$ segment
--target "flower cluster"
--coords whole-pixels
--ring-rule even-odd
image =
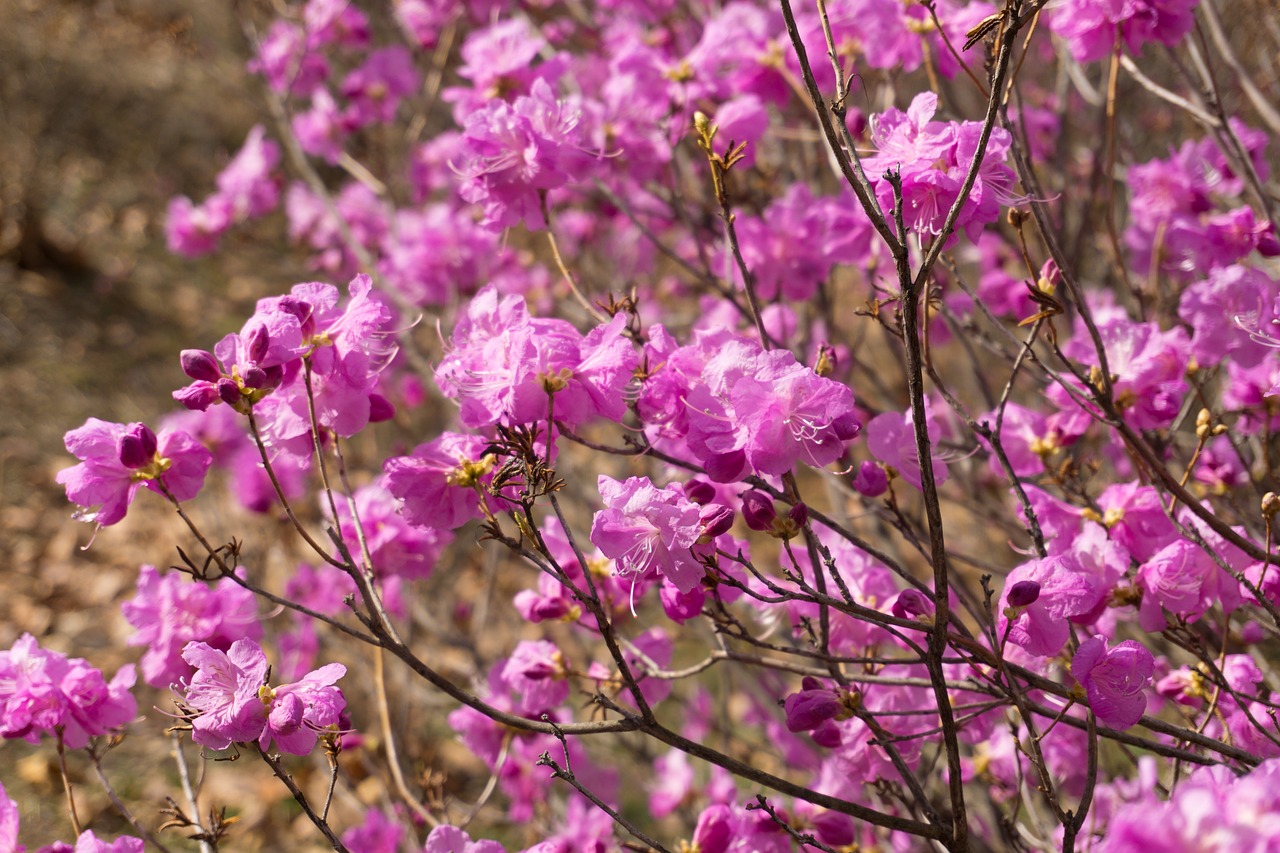
[[[142,423],[123,425],[89,418],[83,426],[65,434],[66,449],[82,462],[58,473],[57,481],[65,487],[68,499],[82,507],[75,515],[80,520],[104,526],[112,525],[123,519],[140,486],[177,501],[191,500],[200,492],[212,460],[211,454],[184,431],[162,430],[158,435]]]
[[[193,741],[211,749],[226,750],[234,743],[257,742],[264,751],[270,747],[289,754],[304,755],[313,750],[319,736],[333,737],[342,733],[345,697],[333,683],[346,674],[346,667],[335,662],[305,675],[300,681],[272,688],[268,683],[269,666],[263,649],[251,639],[238,639],[225,653],[203,642],[191,642],[183,649],[182,658],[196,670],[183,687],[183,702],[189,709]]]
[[[124,665],[108,683],[102,672],[79,658],[69,658],[59,653],[41,648],[30,634],[23,634],[8,651],[0,651],[0,738],[23,738],[35,744],[44,736],[53,736],[70,749],[85,747],[90,738],[107,734],[133,720],[138,708],[131,692],[136,680],[134,665]]]

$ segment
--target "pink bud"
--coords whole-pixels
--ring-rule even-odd
[[[222,378],[216,384],[217,393],[223,401],[229,405],[236,405],[240,403],[241,399],[241,393],[239,388],[234,381],[228,378]]]
[[[119,460],[124,467],[132,469],[142,468],[154,460],[158,445],[155,433],[142,423],[133,423],[128,426],[125,433],[121,435],[117,443],[117,449]]]
[[[872,498],[877,497],[885,492],[888,487],[888,477],[883,468],[875,462],[869,460],[862,463],[857,474],[852,483],[854,489],[864,496]]]
[[[760,491],[752,489],[742,494],[743,512],[743,518],[750,529],[760,531],[768,531],[772,529],[773,523],[777,516],[772,499]]]
[[[729,531],[733,524],[735,516],[734,511],[729,507],[717,504],[704,506],[700,513],[700,520],[702,527],[702,532],[700,539],[710,541]]]
[[[689,499],[695,503],[702,505],[708,504],[716,498],[716,491],[714,486],[704,480],[698,479],[693,479],[683,484],[682,488]]]
[[[927,595],[918,589],[911,588],[902,591],[897,597],[891,609],[894,616],[904,619],[914,619],[920,616],[928,615],[934,613],[934,605]]]
[[[1040,597],[1041,586],[1038,582],[1029,580],[1017,581],[1010,588],[1006,597],[1007,604],[1016,607],[1027,606],[1035,602]]]
[[[182,350],[180,360],[183,371],[192,379],[215,383],[221,376],[221,371],[213,355],[206,351],[195,349]]]

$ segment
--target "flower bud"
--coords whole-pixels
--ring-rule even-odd
[[[731,507],[718,504],[712,504],[703,507],[700,513],[700,519],[702,531],[698,541],[709,542],[729,531],[734,522],[735,514]]]
[[[907,619],[916,619],[922,616],[928,616],[934,612],[934,604],[926,594],[917,589],[909,588],[900,592],[890,610],[896,618]]]
[[[292,296],[283,296],[275,303],[278,309],[297,318],[303,338],[310,338],[314,333],[313,307],[310,303]]]
[[[811,731],[810,736],[817,745],[830,749],[834,749],[842,744],[843,738],[840,727],[832,720],[826,720]]]
[[[262,387],[266,389],[273,389],[281,383],[284,377],[284,367],[277,365],[265,368],[262,368],[266,376],[265,383]]]
[[[277,698],[271,708],[269,715],[269,723],[273,733],[280,735],[289,734],[298,730],[303,723],[303,719],[306,708],[301,699],[294,693],[288,693]]]
[[[750,529],[758,531],[770,531],[777,516],[772,499],[760,491],[752,489],[742,495],[744,521]]]
[[[117,452],[121,464],[130,469],[139,469],[149,464],[154,460],[158,445],[155,433],[142,423],[134,423],[129,425],[125,433],[121,435],[117,443]]]
[[[792,732],[810,731],[826,720],[834,719],[844,710],[834,690],[820,688],[811,690],[807,689],[787,696],[784,702],[785,722],[787,729]]]
[[[687,498],[691,501],[700,505],[708,504],[716,498],[716,491],[714,486],[702,479],[695,479],[685,482],[682,487]]]
[[[1264,516],[1269,517],[1274,517],[1280,510],[1280,497],[1274,492],[1269,491],[1262,496],[1261,505],[1261,510]]]
[[[797,502],[788,513],[788,519],[794,526],[797,533],[803,529],[808,520],[808,510],[806,505],[802,502]]]
[[[241,401],[241,393],[239,388],[234,381],[228,378],[223,378],[216,383],[216,387],[218,394],[225,403],[233,406],[238,405]]]
[[[828,846],[838,848],[845,848],[851,846],[855,839],[855,827],[851,817],[834,811],[825,811],[812,818],[812,824],[819,838]]]
[[[877,497],[888,490],[888,475],[880,465],[873,461],[868,460],[862,463],[852,483],[854,489],[864,496],[871,498]]]
[[[244,386],[251,389],[262,389],[267,387],[268,383],[268,376],[264,369],[256,367],[250,367],[244,371],[242,378]]]
[[[195,349],[182,350],[180,360],[183,371],[192,379],[215,383],[221,376],[221,372],[214,356],[206,351]]]
[[[693,848],[702,853],[725,853],[734,839],[736,832],[731,811],[727,805],[718,803],[710,806],[699,816],[692,839]]]
[[[1257,251],[1264,257],[1270,258],[1280,256],[1280,241],[1272,231],[1269,229],[1258,236]]]
[[[1038,582],[1030,580],[1022,580],[1012,585],[1008,591],[1006,601],[1008,605],[1016,607],[1025,607],[1035,602],[1039,597],[1041,590],[1041,586]]]
[[[1052,258],[1045,261],[1039,273],[1038,286],[1041,291],[1052,294],[1055,289],[1062,281],[1062,274],[1060,269],[1056,262]]]
[[[378,423],[390,420],[395,416],[395,408],[393,404],[384,397],[375,393],[369,396],[370,410],[369,419],[370,423]]]

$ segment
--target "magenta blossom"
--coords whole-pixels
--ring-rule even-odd
[[[497,842],[489,840],[472,841],[468,833],[461,829],[450,825],[439,825],[432,830],[426,841],[424,853],[506,853],[505,848]]]
[[[1070,636],[1070,621],[1090,621],[1099,606],[1105,602],[1108,586],[1103,579],[1083,568],[1072,556],[1050,556],[1018,566],[1006,578],[998,624],[998,634],[1034,655],[1049,657],[1058,653]],[[1037,584],[1039,588],[1029,604],[1020,605],[1014,602],[1030,599],[1028,584]]]
[[[677,485],[658,490],[647,477],[632,477],[622,483],[602,474],[597,481],[606,509],[595,514],[590,537],[604,555],[617,561],[619,572],[633,574],[640,580],[661,573],[683,593],[691,592],[705,575],[703,566],[690,550],[702,534],[701,512],[698,506],[690,501]]]
[[[1108,728],[1119,730],[1127,729],[1139,721],[1146,708],[1147,700],[1142,690],[1150,684],[1154,670],[1154,659],[1152,653],[1134,640],[1125,640],[1108,650],[1105,637],[1098,635],[1084,641],[1074,656],[1071,667],[1072,674],[1085,690],[1089,705],[1102,725]]]
[[[267,682],[269,667],[264,652],[254,640],[240,639],[225,653],[202,642],[189,643],[183,653],[184,659],[197,669],[185,689],[184,702],[192,712],[193,741],[214,750],[225,750],[235,743],[255,741],[265,750],[273,739],[280,751],[292,754],[307,754],[315,744],[319,732],[338,732],[345,701],[340,690],[332,684],[347,671],[341,664],[329,664],[305,676],[298,682],[272,689]]]
[[[213,455],[185,432],[162,430],[158,436],[143,424],[122,425],[89,418],[82,427],[65,434],[65,445],[82,463],[58,472],[57,482],[65,486],[68,499],[82,507],[75,515],[77,519],[106,526],[120,522],[141,485],[159,494],[168,493],[176,501],[190,500],[200,492]]]
[[[263,635],[254,595],[231,578],[223,578],[211,585],[194,581],[179,572],[173,571],[160,575],[153,566],[145,565],[140,569],[136,596],[121,605],[122,613],[135,630],[127,641],[128,645],[147,647],[140,664],[143,678],[147,684],[162,688],[178,682],[192,673],[192,668],[182,660],[182,649],[191,641],[206,642],[219,649],[227,649],[235,640],[243,638],[256,639]]]
[[[495,462],[494,456],[486,452],[489,443],[481,437],[454,433],[445,433],[439,438],[419,446],[408,456],[390,458],[384,464],[386,490],[403,503],[400,510],[408,524],[452,531],[481,514],[476,487],[490,479]]]
[[[37,744],[41,736],[59,733],[65,746],[74,750],[85,746],[89,738],[105,734],[128,723],[136,713],[136,703],[130,691],[136,679],[133,664],[122,667],[108,684],[100,671],[78,658],[70,659],[59,653],[40,648],[33,636],[24,633],[8,651],[0,651],[0,737],[8,739],[20,737]]]

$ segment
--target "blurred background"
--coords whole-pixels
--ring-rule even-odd
[[[222,335],[239,327],[259,296],[305,278],[301,259],[261,248],[285,244],[282,214],[258,224],[265,239],[226,244],[225,250],[193,263],[166,251],[163,226],[166,203],[175,193],[203,197],[263,109],[258,82],[244,71],[248,50],[229,3],[194,3],[183,0],[6,0],[0,6],[0,556],[0,648],[8,649],[23,632],[33,632],[45,648],[86,658],[110,675],[140,652],[123,644],[129,629],[119,614],[119,602],[132,594],[140,560],[174,562],[175,520],[159,500],[139,499],[127,522],[90,542],[92,527],[71,521],[72,509],[53,477],[75,461],[63,448],[63,435],[92,416],[111,421],[154,420],[174,407],[170,392],[185,382],[177,357],[183,347],[209,348]],[[11,740],[0,744],[0,779],[22,807],[22,840],[30,846],[73,839],[53,749]],[[104,762],[120,793],[153,827],[176,773],[164,738],[151,736],[164,727],[149,691],[142,691],[139,711],[151,718],[146,738],[132,738]],[[244,813],[249,832],[237,834],[235,849],[302,849],[251,825],[286,792],[269,774],[222,773],[236,802],[260,804]],[[82,821],[106,839],[130,830],[114,814],[82,755],[68,761]],[[190,849],[174,831],[164,835],[175,850]]]

